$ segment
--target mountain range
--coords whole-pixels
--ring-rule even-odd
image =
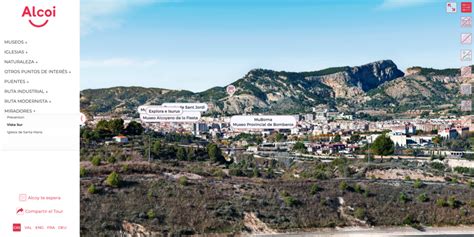
[[[139,105],[148,104],[158,105],[167,102],[201,102],[210,104],[210,113],[229,115],[247,113],[271,113],[275,114],[292,113],[302,113],[311,111],[313,107],[323,107],[334,110],[351,113],[358,111],[380,111],[390,113],[401,113],[414,110],[451,111],[458,109],[459,101],[463,98],[460,94],[459,90],[461,83],[468,83],[469,78],[461,78],[459,69],[437,69],[418,67],[410,67],[405,73],[398,69],[397,65],[391,60],[383,60],[353,67],[348,66],[329,68],[323,70],[307,72],[296,72],[276,71],[264,69],[253,69],[241,78],[232,83],[236,88],[235,95],[229,96],[226,92],[226,87],[214,87],[198,93],[185,90],[174,90],[159,88],[127,87],[118,87],[99,89],[89,89],[81,91],[81,111],[93,114],[136,114],[136,110]]]

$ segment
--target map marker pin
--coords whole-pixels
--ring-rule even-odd
[[[226,90],[229,96],[232,97],[236,90],[235,86],[231,85],[227,86]]]

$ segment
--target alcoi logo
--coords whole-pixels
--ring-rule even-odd
[[[39,28],[44,26],[49,22],[49,18],[54,17],[56,17],[56,7],[54,6],[50,9],[38,9],[34,6],[30,8],[29,6],[26,6],[23,11],[22,17],[29,17],[29,23],[33,26]]]

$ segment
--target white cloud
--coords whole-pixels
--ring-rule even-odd
[[[115,28],[120,27],[123,23],[123,19],[119,16],[135,8],[156,3],[170,2],[173,0],[81,0],[81,34],[86,35],[92,32],[96,31],[100,31],[111,28]]]
[[[428,3],[434,2],[434,0],[384,0],[382,4],[380,5],[379,5],[378,9],[394,9],[401,8],[412,7],[422,5]]]
[[[115,67],[143,67],[154,66],[158,64],[158,61],[154,59],[150,59],[142,60],[127,58],[107,58],[109,59],[93,60],[81,60],[81,68],[94,68]]]

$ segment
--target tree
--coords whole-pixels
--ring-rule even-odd
[[[429,117],[430,113],[429,111],[423,111],[420,116],[421,118],[425,118]]]
[[[394,153],[394,144],[390,137],[385,134],[380,134],[382,135],[378,136],[372,144],[371,147],[371,149],[374,153],[383,157],[384,156],[390,155]]]
[[[434,137],[433,138],[432,140],[435,145],[438,146],[442,143],[442,137],[438,135]]]
[[[186,160],[187,157],[185,148],[181,147],[178,147],[176,155],[176,158],[179,160]]]
[[[187,154],[187,160],[190,161],[196,160],[196,153],[194,149],[193,148],[189,148],[191,149],[188,149]]]
[[[117,135],[121,133],[124,129],[124,120],[122,119],[114,119],[110,121],[109,122],[109,130],[113,133],[111,134]]]
[[[276,133],[275,137],[275,141],[278,142],[285,140],[284,139],[284,135],[280,133]]]
[[[293,150],[295,151],[299,151],[301,152],[306,150],[306,148],[303,142],[296,142],[294,146],[293,145]]]
[[[220,149],[217,145],[217,144],[212,143],[208,145],[207,148],[208,155],[211,161],[217,163],[225,163],[225,160]]]
[[[131,121],[127,126],[125,130],[125,133],[128,135],[140,135],[142,134],[144,130],[141,124],[135,121]]]
[[[336,134],[333,139],[333,142],[337,143],[341,142],[341,138],[340,134]]]
[[[352,134],[349,140],[350,140],[350,143],[356,143],[360,141],[361,139],[360,135],[358,134]]]
[[[112,187],[119,187],[121,182],[119,174],[117,172],[113,171],[107,178],[106,181],[107,185],[111,186]]]
[[[162,149],[162,146],[160,141],[155,141],[152,148],[152,152],[155,156],[159,156],[160,153]]]

